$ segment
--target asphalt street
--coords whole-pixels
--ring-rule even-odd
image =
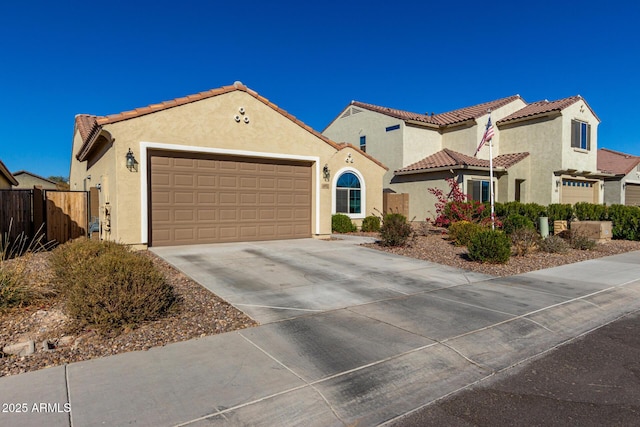
[[[492,381],[483,383],[423,408],[390,424],[394,427],[437,426],[465,427],[471,426],[640,426],[640,313],[636,312],[566,344],[529,363],[496,376]]]

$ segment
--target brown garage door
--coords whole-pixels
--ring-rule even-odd
[[[311,237],[311,165],[307,163],[234,157],[217,157],[195,154],[151,152],[149,160],[150,168],[150,200],[149,205],[150,245],[156,246],[300,238]]]
[[[625,186],[625,204],[629,206],[640,206],[640,184],[636,184],[626,183]]]
[[[568,179],[563,179],[562,182],[561,203],[569,204],[573,204],[580,202],[596,203],[597,201],[596,196],[597,182],[591,181]]]

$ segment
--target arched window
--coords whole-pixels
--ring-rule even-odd
[[[336,213],[355,214],[360,214],[362,209],[361,204],[361,183],[357,176],[351,172],[345,172],[337,179],[335,199]]]

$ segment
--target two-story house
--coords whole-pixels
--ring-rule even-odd
[[[602,202],[602,177],[597,170],[597,127],[600,120],[581,96],[575,96],[555,101],[545,100],[529,104],[516,95],[440,114],[421,114],[353,101],[324,129],[323,134],[333,140],[346,142],[357,146],[390,167],[384,178],[385,191],[410,194],[409,217],[419,220],[432,216],[436,199],[427,189],[432,188],[448,189],[445,179],[453,177],[472,200],[488,201],[490,196],[489,147],[487,143],[475,154],[490,117],[494,128],[492,143],[494,174],[493,186],[497,202],[515,201],[534,202],[546,205],[551,203]]]

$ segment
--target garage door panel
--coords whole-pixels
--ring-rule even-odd
[[[237,205],[239,194],[235,193],[224,192],[219,194],[219,201],[220,205],[224,206],[225,205]]]
[[[640,206],[640,184],[626,183],[625,186],[625,205],[630,206]]]
[[[238,188],[237,176],[220,175],[219,180],[219,187],[225,189],[232,189],[234,190]]]
[[[150,244],[155,246],[183,244],[261,240],[311,237],[311,168],[309,164],[261,159],[245,159],[199,154],[164,153],[160,154],[152,153],[150,160]]]
[[[237,210],[235,209],[220,209],[219,212],[219,220],[222,221],[237,221],[238,219]]]
[[[253,190],[258,189],[258,179],[259,178],[251,176],[253,177],[241,177],[240,180],[240,188],[245,189],[249,189]]]
[[[201,205],[213,205],[217,203],[218,197],[217,198],[217,193],[209,192],[198,192],[197,195],[198,204]]]

